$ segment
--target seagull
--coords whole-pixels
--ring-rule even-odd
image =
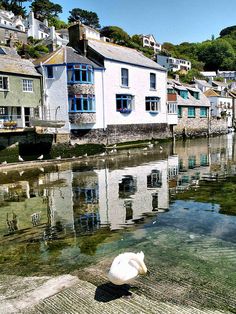
[[[86,152],[83,156],[83,157],[87,157],[87,153]]]
[[[73,156],[72,155],[72,159],[75,159],[77,157]]]
[[[41,160],[45,157],[44,156],[43,153],[42,155],[41,155],[36,159]]]
[[[18,172],[21,177],[24,173],[24,171],[20,171],[22,172]]]
[[[60,160],[61,158],[61,156],[56,157],[57,160]]]
[[[145,151],[147,150],[147,147],[146,147],[141,150]]]
[[[160,150],[163,150],[163,148],[164,147],[160,146]]]
[[[7,161],[5,161],[0,164],[5,165],[7,164]]]
[[[155,145],[151,143],[149,144],[148,145],[149,148],[153,148],[154,146]]]
[[[19,155],[18,158],[19,161],[23,162],[24,161],[22,157]]]
[[[104,152],[99,155],[101,156],[105,156],[107,154]]]

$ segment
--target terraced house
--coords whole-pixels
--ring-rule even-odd
[[[173,130],[178,134],[187,135],[199,135],[208,134],[209,130],[210,112],[210,103],[207,97],[203,94],[201,90],[197,88],[193,85],[186,85],[181,84],[178,80],[168,80],[168,99],[176,99],[178,110],[178,123]],[[169,96],[172,95],[172,97]]]
[[[31,126],[31,118],[39,115],[42,106],[41,99],[41,75],[36,70],[32,62],[28,60],[21,59],[14,49],[7,47],[0,47],[0,129],[13,131],[16,130],[23,130]]]

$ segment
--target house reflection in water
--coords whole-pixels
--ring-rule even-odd
[[[232,140],[226,136],[226,140],[221,143],[221,139],[213,139],[210,146],[206,141],[178,143],[175,149],[176,155],[170,156],[165,160],[151,160],[142,164],[119,169],[111,168],[97,169],[91,170],[71,168],[70,164],[62,165],[51,172],[38,173],[33,177],[31,173],[27,178],[27,171],[20,176],[17,172],[16,179],[13,175],[9,176],[9,182],[0,184],[0,235],[9,235],[21,231],[28,232],[31,228],[35,228],[32,236],[46,240],[69,235],[88,234],[100,228],[109,226],[111,230],[119,229],[144,219],[145,214],[169,210],[169,198],[182,191],[191,187],[198,188],[201,179],[207,180],[214,179],[219,175],[227,173],[236,173],[236,167],[233,162],[234,156],[234,149]],[[18,233],[20,237],[24,233]]]

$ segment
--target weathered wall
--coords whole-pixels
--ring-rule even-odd
[[[168,125],[164,123],[160,124],[143,124],[121,125],[108,125],[106,130],[101,129],[81,130],[77,130],[73,132],[72,139],[78,141],[79,144],[85,143],[89,143],[110,144],[120,142],[125,142],[141,140],[146,140],[154,138],[159,139],[170,138],[172,135],[170,129]]]
[[[174,128],[174,133],[178,136],[182,136],[184,128],[185,130],[185,134],[188,136],[205,136],[210,133],[211,134],[222,134],[227,133],[228,129],[227,127],[227,123],[226,119],[218,119],[214,117],[209,118],[207,117],[200,117],[200,108],[196,108],[196,113],[194,118],[188,118],[188,108],[183,108],[182,111],[182,117],[178,119],[178,123]]]

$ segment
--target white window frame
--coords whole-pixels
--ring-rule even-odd
[[[22,88],[23,92],[33,92],[33,80],[29,79],[22,79]]]
[[[7,76],[0,76],[0,91],[9,91],[9,77]],[[8,88],[4,88],[4,79],[8,80],[7,81],[7,85],[6,83],[7,87]]]
[[[168,114],[177,114],[177,103],[168,103]]]

